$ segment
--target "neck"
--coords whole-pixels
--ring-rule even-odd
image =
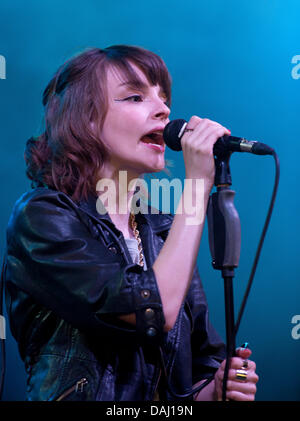
[[[110,194],[110,199],[114,201],[113,211],[108,207],[108,212],[111,219],[115,225],[123,234],[125,238],[134,238],[131,226],[130,225],[129,217],[132,200],[139,176],[136,172],[125,170],[114,169],[106,167],[101,173],[99,177],[102,183],[110,189],[113,197]],[[107,205],[104,201],[103,205],[107,207]],[[99,196],[101,199],[101,191]],[[103,194],[106,196],[107,192]]]

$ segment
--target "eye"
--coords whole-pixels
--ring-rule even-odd
[[[122,99],[114,99],[114,101],[119,102],[129,101],[130,102],[141,102],[143,101],[143,97],[141,95],[135,94],[136,95],[132,95]]]
[[[124,101],[138,102],[142,102],[143,100],[142,96],[140,95],[133,95],[131,96],[130,96],[124,99]]]

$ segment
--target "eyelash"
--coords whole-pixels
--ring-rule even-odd
[[[135,94],[120,100],[116,100],[119,101],[126,101],[137,102],[141,102],[143,101],[143,97],[140,95]],[[168,100],[164,101],[164,104],[168,106],[168,101],[166,101]],[[135,101],[135,99],[138,99],[138,101]]]

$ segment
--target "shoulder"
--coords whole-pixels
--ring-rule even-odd
[[[59,191],[48,188],[42,187],[38,187],[26,192],[22,195],[20,197],[15,203],[14,210],[19,210],[33,206],[37,203],[48,203],[50,207],[52,203],[57,205],[59,203],[64,204],[75,205],[71,198],[64,193]]]
[[[67,195],[61,192],[47,188],[39,187],[26,192],[22,195],[19,198],[14,204],[8,224],[8,234],[12,230],[18,230],[30,225],[32,226],[40,224],[44,219],[55,219],[55,216],[59,216],[63,212],[69,211],[70,214],[75,214],[77,206]]]
[[[52,202],[53,203],[58,203],[64,204],[62,203],[75,204],[69,196],[64,193],[60,191],[51,189],[46,187],[38,187],[25,192],[16,202],[15,207],[17,208],[27,206],[35,203],[42,202],[49,203],[50,206]]]
[[[40,208],[45,210],[48,209],[61,207],[64,208],[76,208],[76,205],[69,196],[62,192],[42,187],[39,187],[26,192],[17,200],[12,210],[12,214],[16,216],[21,215],[30,211],[30,210]]]

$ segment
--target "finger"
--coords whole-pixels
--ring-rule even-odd
[[[244,359],[248,359],[251,355],[252,353],[251,349],[242,347],[240,347],[236,349],[236,355]]]
[[[214,121],[206,118],[203,119],[197,116],[192,116],[188,122],[185,128],[185,133],[193,131],[194,132],[195,132],[199,135],[204,130],[209,127],[216,127],[223,128],[224,132],[223,134],[230,135],[231,131]]]
[[[228,130],[224,127],[219,125],[214,125],[216,126],[210,126],[208,127],[201,133],[202,139],[201,139],[203,144],[208,144],[212,147],[217,141],[220,138],[227,134]]]
[[[242,358],[238,357],[232,357],[231,361],[230,368],[238,369],[242,367],[243,365],[244,360]],[[248,360],[248,367],[250,366],[250,362]]]
[[[232,357],[231,360],[230,368],[233,369],[239,369],[243,368],[243,365],[245,360],[239,357]],[[256,366],[255,362],[251,360],[247,360],[247,365],[246,369],[249,370],[255,371],[256,367]],[[219,368],[222,372],[224,372],[226,363],[226,360],[224,360],[221,364]]]
[[[185,145],[185,143],[190,143],[192,135],[194,135],[194,132],[200,124],[204,120],[197,116],[192,116],[186,125],[184,129],[184,130],[183,134],[181,138],[181,144],[183,149]]]
[[[226,134],[226,129],[220,125],[214,124],[213,125],[209,123],[205,125],[201,123],[196,128],[191,135],[182,142],[182,147],[192,148],[196,152],[198,152],[205,156],[211,155],[213,158],[213,147],[217,140]]]
[[[208,119],[202,119],[196,126],[193,130],[193,136],[190,136],[197,139],[202,138],[200,139],[204,139],[214,133],[216,134],[216,139],[225,135],[229,135],[230,131],[218,123]]]
[[[195,116],[192,116],[188,122],[186,127],[185,130],[186,131],[190,130],[194,130],[199,124],[203,119],[199,117],[194,115]]]
[[[239,369],[243,368],[244,362],[245,360],[239,357],[233,357],[231,360],[230,368],[235,369]],[[244,367],[248,370],[250,370],[255,371],[256,367],[256,366],[255,362],[251,360],[247,360],[247,367]]]
[[[253,394],[245,394],[241,392],[237,391],[228,391],[226,394],[226,398],[230,400],[243,401],[254,401],[255,397],[255,395]]]
[[[227,390],[230,391],[236,390],[237,391],[246,394],[255,394],[257,389],[256,387],[256,383],[250,382],[241,382],[232,380],[228,380],[227,383]]]
[[[207,119],[203,119],[197,118],[195,115],[189,122],[186,127],[183,135],[181,139],[181,141],[182,147],[185,143],[191,146],[194,142],[198,143],[198,142],[202,143],[202,132],[205,131],[209,124]]]

